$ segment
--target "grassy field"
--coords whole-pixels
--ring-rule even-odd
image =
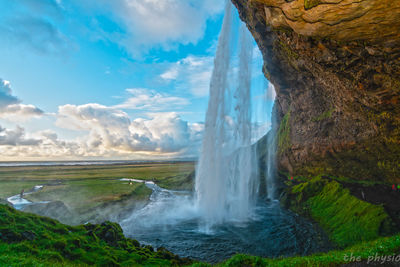
[[[60,184],[67,185],[74,182],[78,185],[90,186],[92,182],[94,190],[100,189],[100,193],[104,193],[104,189],[95,185],[105,183],[99,181],[108,181],[123,178],[133,178],[147,180],[155,180],[162,186],[163,182],[166,184],[173,184],[173,180],[178,185],[178,178],[182,179],[194,171],[194,163],[190,162],[176,163],[149,163],[121,165],[106,165],[84,166],[38,166],[16,167],[0,167],[0,198],[4,198],[13,195],[18,194],[23,189],[27,190],[38,184],[48,184],[53,185]],[[127,187],[123,186],[118,186],[113,182],[109,189],[115,193],[121,192],[126,195]]]
[[[192,188],[192,179],[190,175],[194,170],[194,163],[190,162],[179,162],[175,163],[148,163],[117,165],[68,166],[38,166],[16,167],[0,167],[0,198],[6,198],[20,193],[23,188],[26,192],[36,185],[45,185],[43,189],[37,192],[25,196],[25,198],[33,202],[42,201],[61,201],[73,212],[79,214],[86,213],[91,210],[101,207],[108,203],[114,203],[129,198],[130,202],[135,201],[145,201],[151,193],[151,190],[142,183],[120,181],[121,178],[131,178],[143,180],[150,180],[156,182],[159,186],[171,189],[183,189],[188,190]]]
[[[34,166],[12,167],[0,167],[0,181],[30,180],[51,181],[56,180],[100,178],[133,178],[131,177],[146,179],[157,178],[155,179],[163,178],[193,171],[194,167],[194,162],[178,162],[174,163],[151,163],[129,164],[102,165],[80,166]]]

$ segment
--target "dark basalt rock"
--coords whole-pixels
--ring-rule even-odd
[[[275,108],[280,122],[278,137],[278,161],[280,170],[288,172],[292,175],[311,175],[324,174],[348,177],[357,180],[377,180],[390,183],[400,183],[400,27],[392,27],[388,22],[400,15],[398,3],[394,3],[391,9],[385,7],[385,16],[381,17],[379,8],[387,0],[359,1],[352,5],[360,15],[356,16],[337,6],[344,3],[319,5],[306,11],[302,0],[288,2],[279,0],[232,0],[254,37],[263,55],[265,76],[275,85],[277,96]],[[329,19],[339,22],[331,24],[338,30],[324,32],[320,23],[309,23],[303,18],[314,17],[319,14],[322,22]],[[286,16],[299,12],[293,23]],[[372,26],[374,33],[365,26],[372,21],[376,21]]]

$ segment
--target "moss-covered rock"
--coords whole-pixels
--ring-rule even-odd
[[[138,241],[124,237],[121,227],[117,223],[108,222],[98,225],[88,224],[74,227],[61,224],[57,221],[52,219],[18,211],[5,205],[0,205],[0,266],[85,266],[89,265],[104,266],[174,266],[192,264],[191,260],[181,258],[164,249],[156,252],[149,246],[141,247]]]
[[[356,244],[360,242],[373,240],[381,236],[392,234],[397,231],[395,224],[382,205],[375,205],[359,199],[351,194],[349,189],[345,188],[338,182],[334,180],[330,180],[319,177],[309,179],[295,179],[295,184],[289,184],[284,201],[284,205],[298,213],[311,217],[315,221],[323,228],[330,238],[331,241],[339,247],[346,247]]]
[[[285,114],[285,115],[281,121],[278,132],[278,144],[277,142],[278,148],[278,154],[283,154],[291,145],[290,140],[290,110],[289,112]]]

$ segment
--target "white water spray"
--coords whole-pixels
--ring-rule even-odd
[[[248,32],[243,28],[240,35],[240,45],[239,80],[235,95],[236,100],[235,113],[230,117],[230,105],[233,101],[229,96],[229,84],[228,79],[231,51],[230,46],[232,30],[232,18],[231,3],[227,1],[223,25],[218,45],[210,87],[210,96],[207,113],[202,148],[196,175],[196,196],[197,206],[206,225],[207,229],[214,225],[228,221],[246,221],[251,214],[257,197],[257,176],[252,173],[257,169],[254,151],[251,146],[251,129],[250,96],[251,80],[252,42]]]
[[[267,197],[271,200],[277,200],[276,191],[277,167],[276,162],[277,144],[276,139],[277,141],[277,130],[276,113],[274,108],[272,108],[271,121],[272,128],[267,136],[267,155],[265,159],[265,166],[266,164],[265,172],[267,191]],[[267,97],[275,98],[275,89],[273,85],[269,82]]]

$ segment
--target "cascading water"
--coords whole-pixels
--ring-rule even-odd
[[[231,4],[227,1],[223,25],[218,45],[210,87],[210,96],[207,113],[202,148],[196,175],[196,196],[197,206],[206,225],[207,229],[212,226],[227,221],[245,221],[250,215],[257,196],[257,177],[251,172],[257,169],[254,152],[251,146],[251,124],[250,101],[252,48],[252,40],[247,31],[244,27],[240,34],[240,40],[241,50],[239,56],[239,81],[235,96],[236,100],[235,113],[231,117],[230,106],[234,101],[230,98],[228,76],[229,72],[231,51],[230,46],[232,30],[232,19]]]
[[[251,91],[252,71],[253,51],[252,38],[246,28],[242,27],[239,36],[239,53],[234,54],[235,46],[231,47],[234,34],[232,4],[228,0],[222,29],[217,49],[210,89],[210,97],[206,118],[202,149],[197,168],[194,194],[190,191],[176,191],[164,189],[151,182],[144,182],[153,192],[148,203],[141,209],[135,210],[120,221],[125,234],[143,243],[158,247],[162,246],[183,257],[189,257],[214,263],[222,261],[235,253],[244,253],[272,257],[309,254],[321,250],[319,238],[312,224],[298,216],[280,208],[279,203],[262,201],[257,203],[259,174],[257,164],[260,151],[255,151],[258,145],[252,144],[265,134],[266,129],[262,127],[251,127],[255,125],[265,125],[265,114],[269,113],[274,96],[264,100],[258,96],[265,95],[265,91],[259,92],[264,86],[254,86]],[[273,123],[271,137],[265,143],[266,147],[262,151],[266,156],[264,167],[269,199],[276,199],[275,187],[276,167],[275,162],[276,142],[274,137],[276,133],[276,123]],[[259,102],[251,102],[258,97],[263,102],[259,111],[256,106]],[[256,117],[255,113],[262,114],[263,120],[251,121]],[[238,73],[238,81],[232,78],[234,73]],[[274,88],[270,86],[269,94],[274,93]],[[143,182],[132,178],[132,182]],[[240,57],[236,63],[236,54]]]
[[[267,149],[267,153],[265,159],[265,169],[266,185],[267,197],[271,200],[277,199],[276,192],[277,165],[276,164],[277,142],[276,143],[277,137],[277,128],[276,113],[274,108],[272,108],[271,117],[271,129],[267,136],[267,144],[266,142]],[[275,89],[273,85],[269,83],[267,91],[267,96],[268,100],[275,99]]]
[[[236,100],[235,111],[236,125],[235,123],[234,140],[235,150],[233,159],[230,163],[230,169],[231,171],[227,177],[231,186],[232,199],[228,207],[234,207],[229,215],[234,219],[243,221],[247,219],[254,207],[257,196],[258,188],[258,175],[254,171],[258,169],[255,151],[251,144],[252,129],[251,106],[251,95],[252,65],[253,53],[252,38],[244,24],[242,25],[239,38],[240,42],[239,67],[239,79],[237,88],[234,96]]]

